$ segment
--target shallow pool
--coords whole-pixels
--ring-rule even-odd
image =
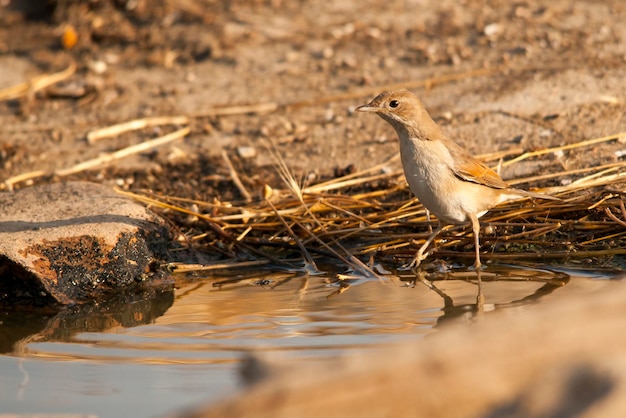
[[[240,385],[239,365],[248,352],[264,351],[288,358],[292,363],[320,361],[331,356],[346,355],[404,339],[422,338],[451,322],[480,320],[481,316],[502,313],[521,315],[536,304],[596,291],[615,284],[608,273],[588,274],[492,265],[481,275],[485,304],[479,309],[476,302],[477,288],[476,273],[462,270],[431,273],[419,278],[407,271],[377,279],[353,277],[340,280],[333,276],[313,276],[290,272],[253,272],[237,275],[177,279],[176,291],[160,293],[129,303],[112,301],[106,304],[73,307],[62,312],[45,314],[5,313],[0,316],[0,413],[42,413],[91,414],[101,417],[155,417],[232,395]]]

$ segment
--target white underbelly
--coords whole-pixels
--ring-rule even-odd
[[[462,223],[468,221],[468,209],[473,212],[463,200],[463,195],[459,193],[441,193],[436,186],[423,179],[414,178],[409,183],[411,190],[423,205],[427,209],[439,219],[447,223]]]
[[[460,180],[446,164],[436,163],[418,164],[413,160],[405,162],[403,157],[403,164],[406,178],[411,190],[422,204],[439,219],[445,222],[454,224],[463,223],[469,220],[468,213],[473,213],[480,217],[486,212],[485,208],[476,206],[476,202],[482,201],[472,196],[485,192],[486,187]]]

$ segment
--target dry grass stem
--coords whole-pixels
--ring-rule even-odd
[[[524,160],[530,158],[552,153],[559,151],[569,150],[582,147],[588,146],[619,139],[625,137],[626,133],[619,133],[613,135],[597,138],[592,139],[562,146],[544,149],[525,153],[502,164],[502,166],[507,166]]]
[[[365,88],[341,94],[330,95],[309,100],[305,100],[288,103],[283,105],[284,108],[299,108],[311,106],[315,106],[366,97],[375,95],[383,91],[389,90],[421,88],[429,89],[436,85],[453,82],[464,79],[485,76],[495,74],[503,71],[505,67],[496,67],[492,68],[483,68],[457,73],[453,73],[425,79],[394,83]]]
[[[273,102],[250,104],[216,106],[206,110],[190,114],[194,118],[248,114],[272,113],[280,109],[295,109],[352,100],[376,95],[382,91],[400,89],[429,89],[435,86],[470,78],[489,76],[511,70],[505,66],[498,66],[489,68],[480,68],[463,72],[446,74],[428,78],[374,86],[337,94],[332,94],[307,100],[302,100],[283,103]],[[553,71],[555,67],[535,67],[521,68],[517,71],[521,73],[544,71]]]
[[[158,147],[183,137],[189,134],[191,128],[185,127],[169,134],[134,145],[122,149],[117,151],[105,154],[93,159],[85,161],[65,169],[56,170],[54,174],[61,177],[109,164],[114,161],[142,152]]]
[[[143,129],[154,126],[171,125],[185,125],[189,123],[189,118],[185,116],[173,116],[171,117],[153,117],[138,119],[127,122],[114,125],[92,131],[87,134],[87,141],[90,143],[106,138],[119,135],[130,131]]]
[[[237,105],[216,107],[191,114],[190,116],[195,118],[221,116],[227,116],[258,113],[269,113],[273,112],[279,108],[279,104],[272,102],[268,103],[262,103],[247,105]]]
[[[97,168],[107,165],[117,160],[158,147],[183,137],[189,134],[190,128],[186,127],[166,135],[134,145],[124,148],[120,150],[102,155],[96,158],[84,161],[67,168],[55,170],[53,173],[46,172],[40,170],[22,174],[4,180],[1,188],[12,190],[14,185],[19,183],[48,175],[53,175],[63,177],[80,172]]]
[[[13,190],[14,185],[31,180],[44,176],[48,174],[46,171],[40,170],[24,173],[11,177],[7,179],[0,185],[0,189],[5,189],[11,191]]]
[[[254,267],[266,265],[271,261],[267,260],[262,260],[246,261],[234,260],[229,262],[224,262],[212,264],[195,264],[173,263],[169,263],[167,266],[168,270],[173,273],[186,273],[200,271],[229,270],[233,269]]]
[[[241,181],[239,176],[227,154],[226,150],[222,150],[221,154],[224,161],[229,171],[232,181],[244,198],[245,203],[249,203],[252,201],[252,197],[245,187]]]
[[[269,199],[269,194],[266,198],[267,203],[272,209],[285,229],[287,230],[289,235],[295,242],[300,250],[301,253],[305,260],[305,265],[312,270],[317,271],[317,267],[313,259],[302,242],[298,237],[293,231],[286,221],[284,217],[277,211],[275,207]]]
[[[221,116],[228,116],[246,114],[254,114],[271,113],[280,109],[293,109],[320,105],[356,99],[374,95],[384,90],[400,89],[421,88],[429,89],[433,86],[469,78],[491,75],[503,71],[506,67],[495,67],[493,68],[481,68],[459,73],[455,73],[419,80],[415,80],[378,86],[356,90],[345,93],[328,95],[308,100],[295,101],[286,103],[269,102],[264,103],[233,105],[216,106],[209,109],[193,113],[188,116],[195,118]]]
[[[75,72],[77,68],[75,62],[71,62],[69,66],[66,69],[56,73],[39,75],[26,82],[20,83],[16,85],[0,90],[0,101],[11,100],[17,99],[23,97],[27,97],[31,96],[35,93],[72,76]]]
[[[149,200],[151,206],[162,209],[175,218],[177,213],[188,214],[191,204],[211,211],[210,223],[219,226],[221,232],[212,234],[200,228],[196,235],[202,235],[202,239],[190,240],[195,246],[206,245],[204,249],[211,252],[214,245],[224,245],[231,240],[256,248],[265,255],[260,261],[270,253],[273,257],[272,266],[285,262],[292,263],[294,256],[301,257],[306,265],[313,266],[321,260],[335,259],[337,263],[355,271],[358,277],[379,277],[360,257],[375,258],[398,265],[403,263],[395,258],[412,257],[416,248],[428,235],[428,229],[435,221],[429,222],[424,209],[408,191],[399,172],[389,172],[386,168],[395,157],[373,168],[304,187],[297,182],[271,143],[269,149],[276,159],[276,166],[285,186],[284,190],[267,188],[265,198],[257,201],[223,203],[195,202],[175,197],[154,197]],[[601,166],[517,179],[513,183],[527,183],[546,178],[572,180],[569,184],[550,187],[542,190],[562,197],[561,201],[524,199],[508,202],[488,212],[480,221],[483,228],[483,256],[485,260],[535,260],[541,263],[548,259],[609,258],[626,253],[626,210],[622,197],[626,192],[626,162],[622,161]],[[473,256],[470,228],[462,225],[448,229],[437,242],[433,257],[466,259]],[[523,154],[503,163],[509,165],[531,157],[540,157],[563,147]],[[606,142],[622,136],[618,134],[568,145],[568,149]],[[486,158],[501,158],[508,153],[496,153]],[[198,213],[199,222],[208,220]]]

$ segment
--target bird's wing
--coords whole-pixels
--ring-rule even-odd
[[[458,146],[449,147],[456,165],[452,169],[455,175],[461,179],[467,181],[483,185],[497,189],[502,189],[510,187],[507,183],[503,181],[499,175],[491,169],[467,154]]]

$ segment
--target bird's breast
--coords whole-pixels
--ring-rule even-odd
[[[401,158],[405,174],[411,188],[415,185],[418,190],[414,190],[415,193],[436,193],[450,178],[454,176],[452,169],[454,163],[449,151],[441,141],[432,141],[413,139],[406,139],[400,141]]]
[[[448,223],[462,223],[468,220],[468,213],[481,215],[490,207],[488,196],[492,192],[490,188],[462,180],[455,175],[453,170],[454,162],[449,151],[441,141],[429,141],[406,138],[400,141],[401,158],[406,179],[412,192],[427,209],[441,220]]]

